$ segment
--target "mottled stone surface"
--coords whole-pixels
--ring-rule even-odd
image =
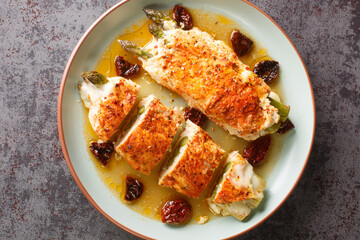
[[[3,0],[0,5],[0,54],[1,58],[0,111],[0,239],[138,239],[108,221],[86,200],[73,179],[63,158],[58,139],[56,113],[58,91],[63,70],[72,50],[79,39],[92,22],[117,1],[113,0],[85,0],[47,1]],[[360,0],[299,0],[295,1],[281,0],[251,0],[279,23],[292,40],[303,58],[309,72],[313,84],[317,110],[316,135],[312,154],[305,172],[296,189],[282,207],[262,225],[237,239],[360,239],[360,133]]]

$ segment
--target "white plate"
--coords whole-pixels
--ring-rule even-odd
[[[240,23],[259,42],[267,49],[269,55],[281,63],[281,69],[282,75],[287,77],[282,81],[287,104],[291,106],[290,116],[296,127],[295,131],[288,135],[281,157],[268,180],[264,199],[254,214],[247,221],[241,222],[231,217],[218,218],[203,225],[190,224],[182,227],[172,227],[155,220],[148,219],[124,206],[109,190],[98,176],[93,164],[89,159],[87,148],[83,133],[82,104],[76,104],[79,100],[79,95],[76,86],[79,80],[80,73],[87,69],[92,69],[104,50],[121,30],[144,18],[143,7],[151,5],[157,9],[170,9],[179,1],[157,0],[132,0],[119,3],[107,11],[88,29],[75,48],[69,60],[63,76],[58,99],[58,122],[59,134],[63,152],[70,170],[75,180],[86,197],[104,216],[118,226],[142,238],[170,239],[216,239],[232,237],[243,233],[257,226],[277,210],[289,195],[297,183],[304,169],[311,150],[315,127],[315,105],[310,80],[303,63],[295,48],[284,32],[264,13],[249,3],[238,0],[212,0],[208,1],[194,0],[185,0],[181,2],[186,6],[206,10],[224,15]]]

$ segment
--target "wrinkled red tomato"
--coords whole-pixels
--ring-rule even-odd
[[[200,126],[205,122],[206,118],[206,117],[203,113],[198,110],[194,108],[186,107],[185,110],[184,116],[186,120],[188,119],[190,120],[197,125]]]
[[[277,133],[282,134],[284,134],[291,130],[295,128],[294,124],[293,124],[289,118],[287,118],[285,122],[282,123],[280,127],[277,131]]]
[[[94,142],[94,141],[90,143],[89,148],[92,153],[93,153],[97,160],[101,162],[104,166],[107,164],[109,159],[110,159],[111,155],[114,150],[114,145],[111,143],[104,143]]]
[[[125,200],[131,202],[136,200],[140,198],[143,192],[144,188],[144,186],[142,182],[137,179],[130,176],[126,176],[126,185]]]
[[[173,9],[173,17],[177,23],[177,25],[183,29],[184,30],[189,30],[193,28],[193,22],[192,17],[188,10],[184,7],[180,5],[175,5]]]
[[[122,77],[129,78],[134,76],[138,74],[141,68],[140,65],[136,64],[133,64],[127,61],[121,56],[116,56],[115,61],[115,66],[117,75]]]
[[[163,206],[161,212],[161,216],[162,222],[166,223],[175,224],[183,224],[189,221],[191,217],[191,207],[189,203],[186,200],[182,199],[179,199],[175,200],[167,201]]]
[[[269,60],[265,60],[257,63],[256,64],[254,68],[254,73],[255,73],[264,80],[265,83],[269,84],[273,82],[276,78],[278,76],[279,70],[279,64],[277,61]]]
[[[236,53],[238,57],[240,57],[246,54],[249,50],[253,43],[253,41],[244,35],[238,30],[233,30],[233,31],[231,34],[231,41],[234,52]]]
[[[243,156],[252,166],[256,166],[261,164],[264,161],[269,149],[271,142],[271,138],[270,134],[265,136],[261,137],[252,142],[249,147],[245,148],[243,152]]]

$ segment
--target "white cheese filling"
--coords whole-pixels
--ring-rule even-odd
[[[241,164],[235,159],[241,157],[238,152],[234,151],[229,154],[227,161],[235,165],[233,168],[232,172],[226,172],[224,177],[229,180],[234,187],[239,189],[243,188],[247,189],[250,193],[251,198],[246,200],[236,202],[228,203],[215,203],[214,200],[216,196],[222,188],[222,182],[217,185],[215,189],[216,193],[212,197],[207,200],[210,208],[214,213],[223,215],[224,216],[232,215],[240,220],[241,220],[250,214],[252,208],[257,207],[263,197],[263,191],[265,187],[265,183],[257,176],[253,170],[253,167],[244,159],[245,163]]]
[[[120,77],[114,77],[106,79],[110,80],[106,83],[101,85],[95,85],[91,83],[85,82],[82,83],[79,88],[80,96],[83,101],[86,108],[90,108],[91,106],[95,105],[105,96],[109,94],[109,93],[115,86],[120,80]]]

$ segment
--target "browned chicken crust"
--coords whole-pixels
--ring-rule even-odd
[[[115,150],[135,169],[144,174],[149,175],[154,167],[161,161],[164,156],[179,128],[183,120],[183,117],[172,109],[163,105],[158,98],[154,98],[148,106],[149,110],[145,112],[145,116],[141,123],[134,129],[132,133],[117,146]]]
[[[113,135],[117,130],[119,126],[125,117],[130,111],[137,98],[138,88],[131,87],[127,84],[120,80],[115,86],[115,87],[99,104],[98,111],[94,115],[90,116],[93,120],[96,126],[94,130],[101,140],[108,141]]]
[[[217,194],[214,200],[217,203],[229,203],[241,201],[252,198],[252,189],[249,189],[249,187],[242,187],[240,186],[236,187],[231,183],[229,178],[225,178],[223,183],[222,183],[220,191]],[[236,164],[246,164],[245,160],[241,157],[239,157],[232,165],[232,166],[229,172],[231,174],[234,170],[235,163]],[[236,176],[239,177],[241,176]]]
[[[193,137],[190,137],[185,151],[181,158],[174,168],[161,179],[159,183],[161,186],[170,187],[181,193],[194,198],[198,198],[210,181],[213,173],[220,163],[225,152],[221,147],[216,144],[206,132],[194,124],[197,130]],[[189,120],[187,122],[188,125]]]
[[[143,65],[156,81],[182,96],[191,107],[197,108],[217,124],[227,129],[230,133],[251,141],[264,134],[263,130],[278,121],[277,110],[269,104],[265,104],[265,100],[270,91],[269,86],[238,59],[235,53],[221,41],[216,41],[206,33],[195,28],[186,32],[178,29],[168,31],[163,39],[154,40],[154,42],[147,47],[155,56],[143,61]]]
[[[202,109],[206,115],[212,116],[215,120],[222,119],[229,125],[237,126],[240,121],[243,128],[243,133],[251,133],[258,130],[257,128],[262,125],[265,120],[262,110],[259,105],[259,99],[258,94],[262,95],[270,91],[269,87],[258,77],[249,78],[250,82],[244,82],[238,78],[244,66],[235,63],[235,54],[221,54],[212,50],[208,44],[198,44],[197,48],[188,47],[196,43],[195,39],[191,42],[187,44],[181,43],[177,37],[177,41],[173,46],[174,50],[174,54],[163,57],[163,68],[168,68],[171,66],[176,69],[171,71],[170,78],[180,82],[172,89],[181,95],[189,95],[193,99],[197,100]],[[191,68],[193,72],[186,70]]]

